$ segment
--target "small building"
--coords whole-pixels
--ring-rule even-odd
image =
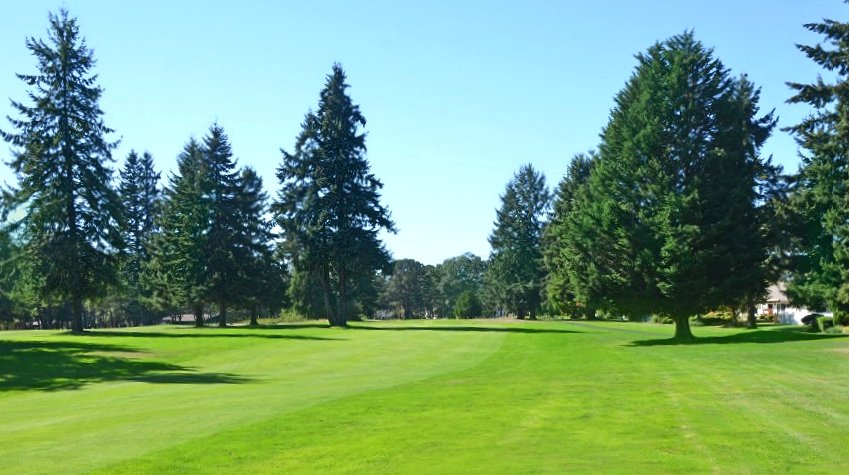
[[[816,312],[805,307],[796,307],[791,304],[786,293],[786,283],[779,282],[770,286],[765,301],[757,305],[757,314],[772,318],[776,324],[784,324],[797,325],[802,324],[802,318],[810,314]]]

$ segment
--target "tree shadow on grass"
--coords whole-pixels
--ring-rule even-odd
[[[635,341],[626,346],[638,347],[715,344],[743,344],[747,343],[762,344],[769,344],[804,341],[827,340],[845,338],[849,336],[845,334],[829,334],[811,333],[802,328],[792,327],[767,330],[752,330],[721,336],[700,337],[687,341],[672,339],[656,339]]]
[[[188,367],[168,363],[138,359],[143,353],[132,347],[84,342],[54,341],[0,341],[0,392],[19,390],[31,390],[50,391],[79,389],[89,384],[111,381],[138,381],[167,384],[232,384],[249,382],[248,378],[226,373],[199,373]]]
[[[546,328],[526,328],[515,326],[508,326],[504,327],[496,326],[441,325],[437,326],[400,326],[384,327],[372,326],[350,325],[349,329],[357,330],[380,331],[424,331],[447,332],[479,332],[535,334],[555,334],[580,333],[571,330]]]
[[[108,337],[153,338],[253,338],[270,339],[293,340],[311,340],[324,341],[339,340],[336,338],[291,334],[260,334],[227,332],[229,330],[252,330],[261,328],[259,327],[228,327],[221,329],[214,327],[203,327],[199,332],[187,333],[182,333],[178,331],[170,332],[153,332],[143,331],[139,332],[127,331],[119,331],[87,330],[81,335],[85,336]],[[277,330],[286,329],[286,327],[278,327]],[[223,329],[225,332],[218,332]],[[272,328],[265,327],[267,330]]]

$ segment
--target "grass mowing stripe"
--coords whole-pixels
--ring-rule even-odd
[[[336,331],[325,329],[283,329],[257,330],[246,335],[292,335],[321,337],[333,335],[334,340],[247,338],[239,336],[229,339],[220,336],[230,334],[243,335],[245,330],[198,330],[170,329],[177,335],[204,335],[200,338],[144,336],[144,330],[130,337],[103,335],[76,337],[59,334],[38,335],[40,340],[100,342],[107,338],[120,343],[128,339],[153,354],[180,354],[179,360],[195,371],[228,370],[247,380],[239,384],[183,384],[125,381],[123,375],[101,370],[112,379],[90,383],[73,391],[4,390],[5,396],[0,445],[6,469],[16,473],[55,473],[60,466],[63,473],[85,471],[238,426],[367,390],[390,386],[471,365],[496,349],[504,335],[497,333],[479,333],[471,336],[454,333],[446,335],[421,331],[414,340],[399,332]],[[228,359],[209,352],[208,345],[217,350],[226,350]],[[40,430],[32,430],[32,421],[39,421]]]

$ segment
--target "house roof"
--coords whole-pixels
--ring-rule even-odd
[[[789,303],[789,300],[786,294],[786,284],[782,282],[777,283],[769,286],[766,301],[768,303]]]

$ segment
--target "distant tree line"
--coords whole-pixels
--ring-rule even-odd
[[[345,72],[335,64],[320,94],[318,109],[306,115],[292,151],[282,151],[276,197],[269,199],[255,170],[237,164],[224,128],[214,123],[203,140],[188,140],[163,188],[150,154],[131,151],[117,177],[112,168],[110,129],[103,124],[92,54],[79,34],[75,18],[51,15],[47,42],[30,38],[26,44],[37,61],[37,73],[19,76],[30,88],[28,103],[12,101],[18,115],[0,135],[16,152],[9,163],[19,182],[3,192],[3,226],[0,230],[0,321],[79,330],[94,324],[141,325],[190,314],[197,326],[210,316],[222,327],[234,316],[252,320],[286,309],[342,327],[359,316],[406,318],[510,316],[535,319],[540,313],[590,319],[602,314],[638,319],[657,314],[674,320],[676,338],[691,339],[690,318],[723,307],[746,315],[747,325],[755,326],[755,307],[772,281],[785,280],[794,303],[834,311],[836,323],[849,323],[849,24],[828,20],[804,27],[825,37],[827,45],[799,46],[801,51],[836,77],[833,83],[792,84],[791,102],[811,104],[813,111],[803,122],[788,129],[800,144],[802,164],[797,174],[786,174],[759,150],[775,129],[777,117],[760,111],[760,91],[745,75],[736,76],[689,31],[657,43],[637,56],[638,65],[618,95],[596,150],[573,158],[553,194],[532,164],[522,165],[506,185],[489,240],[492,250],[486,260],[468,253],[429,266],[411,259],[392,260],[377,233],[396,230],[387,207],[380,202],[381,182],[370,170],[366,155],[363,113],[348,95]]]

